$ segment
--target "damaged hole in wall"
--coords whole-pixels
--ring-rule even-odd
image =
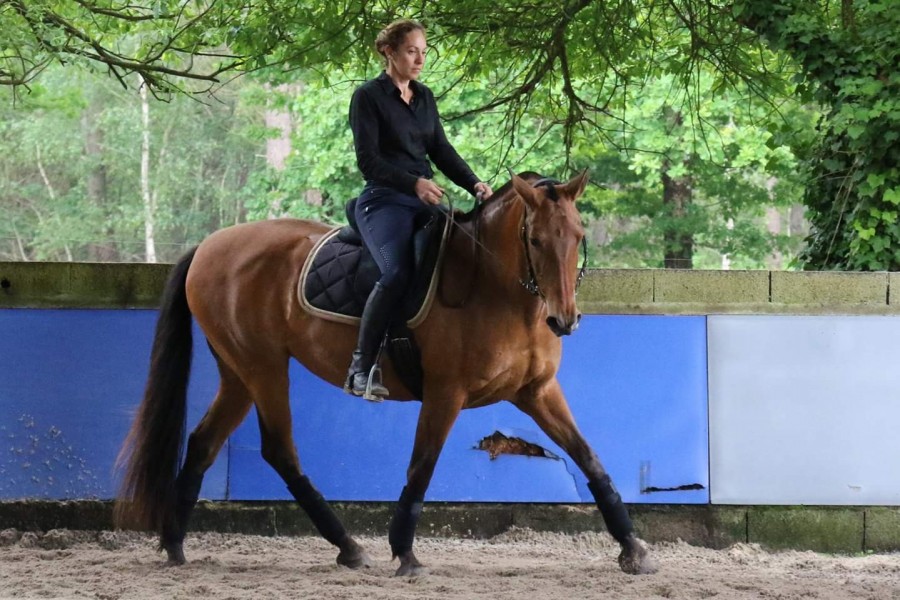
[[[639,480],[641,494],[647,494],[661,492],[692,491],[705,489],[704,485],[697,483],[693,483],[670,487],[658,487],[650,484],[651,474],[651,461],[645,460],[640,462]]]
[[[656,487],[652,486],[640,489],[640,493],[645,494],[660,492],[690,491],[706,489],[703,485],[698,483],[694,483],[692,484],[688,484],[672,487]]]
[[[510,436],[505,435],[499,431],[495,431],[494,433],[480,440],[475,448],[481,450],[487,451],[492,461],[502,454],[518,455],[534,457],[540,457],[554,459],[559,459],[559,457],[539,445],[528,442],[518,437]]]

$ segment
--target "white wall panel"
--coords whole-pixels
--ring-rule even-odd
[[[900,316],[722,316],[708,317],[710,468],[711,502],[726,504],[871,504],[900,505]]]

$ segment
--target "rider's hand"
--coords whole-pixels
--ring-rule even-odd
[[[476,197],[478,200],[483,202],[487,200],[492,196],[493,192],[489,184],[483,182],[479,182],[475,184],[474,189],[476,193]]]
[[[440,204],[444,191],[444,190],[432,181],[424,178],[420,178],[416,181],[415,188],[415,192],[418,198],[425,203],[435,205]]]

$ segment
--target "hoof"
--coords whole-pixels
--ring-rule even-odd
[[[654,574],[658,569],[658,564],[650,555],[645,543],[637,538],[632,537],[624,547],[618,558],[619,565],[623,572],[633,575]]]
[[[166,566],[180,566],[186,564],[186,559],[183,550],[183,546],[179,544],[166,545],[165,548],[167,555],[167,559]]]
[[[395,577],[417,577],[427,575],[428,571],[426,567],[420,563],[413,553],[409,551],[409,554],[400,557],[401,564],[395,573]]]
[[[352,569],[368,568],[372,566],[372,562],[370,558],[360,545],[351,539],[340,552],[336,560],[337,564]]]

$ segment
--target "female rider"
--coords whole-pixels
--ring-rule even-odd
[[[349,116],[358,164],[366,183],[356,205],[355,217],[364,242],[379,266],[381,276],[367,300],[362,315],[357,347],[353,354],[344,390],[356,396],[365,396],[370,373],[389,322],[409,283],[413,262],[412,235],[416,215],[441,201],[443,189],[432,181],[433,172],[429,159],[453,182],[479,198],[486,199],[493,193],[490,186],[477,177],[448,141],[441,124],[433,93],[418,80],[425,62],[426,44],[424,27],[416,21],[403,19],[392,23],[379,33],[375,45],[385,64],[385,69],[380,76],[363,84],[353,92]],[[374,377],[369,390],[370,399],[380,399],[389,395],[388,389]]]

